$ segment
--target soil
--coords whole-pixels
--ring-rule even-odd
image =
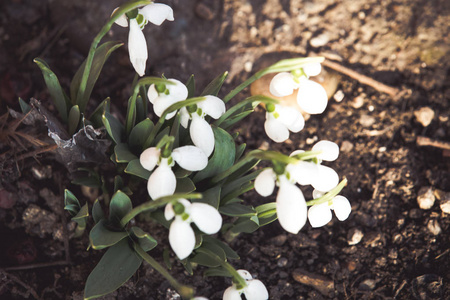
[[[199,91],[214,77],[227,69],[230,73],[219,97],[261,68],[286,57],[321,55],[355,71],[398,89],[399,95],[388,95],[362,83],[359,77],[351,78],[328,68],[324,79],[333,95],[324,114],[310,117],[304,130],[294,135],[284,144],[274,144],[263,132],[264,110],[259,108],[236,129],[240,133],[239,142],[247,143],[248,149],[269,148],[288,154],[296,149],[308,149],[318,140],[332,140],[341,147],[340,158],[330,165],[350,182],[342,193],[352,202],[352,213],[346,222],[333,221],[323,228],[313,229],[308,223],[298,235],[288,234],[275,222],[251,234],[241,234],[229,244],[240,254],[240,260],[230,262],[237,268],[245,268],[267,285],[271,299],[450,299],[450,252],[448,203],[450,196],[450,79],[450,26],[450,2],[445,0],[358,0],[262,0],[232,1],[172,0],[164,2],[173,7],[176,21],[159,26],[147,25],[145,32],[149,46],[148,75],[165,76],[185,81],[194,73]],[[98,192],[71,185],[66,167],[56,160],[52,152],[34,153],[38,147],[50,142],[45,127],[20,125],[17,130],[21,135],[10,134],[16,119],[6,114],[8,108],[19,111],[18,96],[27,101],[32,97],[39,99],[50,112],[55,112],[38,67],[31,61],[36,57],[44,58],[58,77],[63,87],[68,87],[72,76],[86,55],[90,42],[120,1],[13,0],[0,2],[0,108],[1,112],[0,143],[0,299],[82,299],[84,282],[101,255],[100,251],[87,250],[88,237],[72,238],[74,227],[63,207],[63,188],[69,188],[84,201],[92,201]],[[111,56],[91,97],[96,104],[111,95],[112,111],[118,116],[123,116],[134,75],[125,45]],[[144,263],[137,273],[122,287],[103,299],[179,299],[172,287]],[[202,278],[202,268],[189,277],[179,263],[170,271],[178,280],[197,287],[197,294],[218,300],[230,282],[222,278]],[[127,41],[127,29],[114,26],[107,39]],[[152,251],[159,258],[167,244],[162,231],[154,234],[162,246]],[[269,201],[250,191],[246,200],[255,205]],[[423,137],[433,139],[432,145],[422,146]],[[310,190],[304,189],[305,197],[311,198]],[[238,100],[251,94],[247,90]]]

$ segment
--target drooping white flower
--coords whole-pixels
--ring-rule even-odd
[[[312,147],[312,151],[322,151],[322,153],[318,155],[318,158],[322,160],[329,161],[333,161],[337,159],[339,155],[339,146],[335,143],[330,141],[324,140],[322,140],[318,142]]]
[[[205,116],[208,115],[213,118],[216,119],[220,118],[226,111],[225,103],[220,98],[211,95],[207,95],[204,100],[196,104],[197,108],[194,112],[189,112],[187,107],[180,108],[180,123],[184,128],[188,127],[189,120],[192,120],[189,130],[191,139],[195,146],[196,146],[203,150],[206,156],[209,157],[213,151],[215,143],[214,134],[210,124],[205,120]]]
[[[325,89],[319,84],[308,79],[307,77],[319,74],[321,69],[320,64],[313,64],[303,67],[303,76],[295,77],[292,73],[282,72],[273,77],[269,89],[274,96],[283,97],[292,94],[296,88],[298,89],[297,100],[298,105],[306,112],[310,114],[321,114],[325,109],[328,102],[328,98]]]
[[[266,120],[264,126],[266,133],[274,142],[280,143],[286,141],[289,137],[289,131],[296,133],[300,131],[304,128],[305,121],[301,113],[296,109],[292,107],[285,106],[279,105],[267,105]]]
[[[247,300],[268,300],[269,296],[268,292],[265,286],[261,281],[257,279],[253,279],[251,275],[248,271],[244,270],[237,270],[240,276],[246,281],[247,285],[241,289],[237,289],[236,283],[226,289],[223,295],[223,300],[241,300],[241,294],[244,294]]]
[[[152,173],[149,178],[147,186],[148,192],[151,198],[155,200],[161,197],[171,195],[175,192],[176,186],[176,177],[172,170],[175,162],[182,168],[189,171],[198,171],[204,169],[208,162],[207,158],[201,149],[194,146],[185,146],[174,149],[169,157],[162,157],[161,150],[154,147],[149,148],[142,152],[140,156],[140,162],[143,167],[151,172],[156,166],[158,166]]]
[[[254,184],[255,189],[260,195],[265,196],[272,194],[276,183],[279,187],[278,193],[276,199],[277,217],[282,227],[287,231],[296,235],[305,224],[307,219],[307,207],[305,199],[301,190],[297,187],[292,179],[288,179],[286,172],[280,175],[277,175],[274,170],[269,168],[260,173],[256,178]]]
[[[195,246],[195,234],[190,224],[193,222],[201,231],[207,234],[214,234],[218,232],[222,225],[222,218],[219,212],[213,206],[203,203],[191,203],[185,199],[179,199],[177,204],[173,205],[169,203],[165,208],[165,216],[166,220],[172,220],[175,216],[175,220],[171,223],[169,231],[169,242],[173,250],[179,259],[181,260],[189,256],[192,252]]]
[[[188,93],[187,87],[179,81],[175,79],[168,79],[169,81],[175,83],[161,86],[161,91],[158,91],[158,86],[154,84],[150,86],[147,94],[149,101],[153,104],[153,108],[156,115],[160,117],[167,108],[176,103],[187,99]],[[166,115],[166,119],[170,119],[177,113],[174,111]]]
[[[314,205],[309,208],[308,213],[308,220],[313,228],[320,227],[326,225],[332,219],[332,215],[331,210],[334,210],[336,216],[341,222],[347,219],[351,212],[351,207],[350,203],[346,197],[338,195],[330,201],[323,203]]]
[[[142,30],[148,22],[152,23],[159,26],[165,20],[173,21],[174,20],[172,8],[168,5],[157,3],[152,3],[138,9],[137,17],[129,20],[130,28],[128,41],[128,45],[130,60],[134,68],[139,75],[143,76],[145,73],[146,62],[148,57],[147,44]],[[128,27],[127,19],[126,15],[122,15],[114,22],[123,27]],[[118,9],[116,8],[113,13]]]

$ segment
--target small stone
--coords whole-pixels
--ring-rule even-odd
[[[413,219],[418,219],[422,217],[422,211],[419,209],[414,208],[409,211],[409,217]]]
[[[391,248],[389,251],[388,256],[391,259],[397,259],[398,257],[398,252],[394,249]]]
[[[427,225],[428,230],[434,235],[436,236],[440,234],[442,230],[437,220],[433,219],[430,219]]]
[[[351,105],[356,109],[361,108],[364,104],[364,102],[365,94],[362,94],[358,96],[353,100]]]
[[[36,179],[40,180],[47,179],[52,177],[52,169],[50,165],[44,166],[39,165],[37,166],[33,166],[31,169],[33,175]]]
[[[376,285],[376,281],[372,279],[365,279],[359,286],[359,290],[367,291],[371,291],[371,290],[375,289]]]
[[[414,114],[416,118],[416,119],[422,126],[427,127],[431,123],[433,119],[435,114],[433,110],[431,108],[427,107],[423,107],[420,109],[415,111]]]
[[[198,17],[205,20],[210,21],[214,19],[215,15],[212,9],[203,3],[198,3],[195,8],[195,12]]]
[[[310,40],[310,45],[313,47],[318,48],[316,47],[321,47],[325,45],[329,42],[329,38],[327,34],[325,33],[323,33],[315,37]]]
[[[349,245],[355,245],[359,243],[362,239],[364,235],[363,232],[359,229],[355,228],[351,228],[348,233],[347,236],[347,241]]]
[[[310,273],[306,271],[299,269],[295,269],[292,275],[295,280],[300,283],[307,285],[316,289],[323,295],[329,297],[334,291],[334,282],[331,280],[323,276]]]
[[[417,200],[417,201],[420,208],[426,210],[431,208],[434,204],[435,200],[435,196],[432,187],[421,187],[418,193]]]
[[[244,70],[249,73],[251,72],[253,67],[253,63],[250,61],[248,61],[244,63]]]
[[[338,90],[334,95],[333,97],[335,101],[339,103],[340,102],[342,102],[343,98],[344,100],[345,95],[343,91],[342,90]]]
[[[288,259],[287,258],[281,257],[277,262],[278,267],[285,267],[287,265],[288,261]]]
[[[286,242],[287,238],[287,236],[283,234],[272,238],[269,241],[269,243],[275,246],[281,246]]]
[[[440,207],[443,213],[450,214],[450,193],[445,193],[443,197],[441,199],[440,203]]]
[[[374,117],[367,115],[361,115],[359,122],[363,127],[369,127],[373,125],[375,123],[376,119]]]
[[[347,153],[351,151],[354,147],[354,145],[350,142],[345,140],[345,141],[342,142],[340,149],[341,152]]]

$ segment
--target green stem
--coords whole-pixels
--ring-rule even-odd
[[[144,203],[134,208],[123,217],[120,222],[122,228],[126,226],[130,220],[131,220],[139,214],[145,211],[156,208],[161,207],[173,201],[177,200],[181,198],[188,199],[201,199],[203,194],[197,193],[193,193],[191,194],[175,194],[168,196],[162,197],[156,200],[152,200]]]
[[[313,206],[311,205],[319,204],[327,202],[331,200],[340,193],[343,188],[347,185],[348,180],[345,177],[336,187],[321,197],[305,202],[307,203],[307,206]]]
[[[169,282],[180,294],[183,299],[191,299],[194,295],[194,290],[192,287],[181,284],[174,278],[171,275],[165,268],[160,265],[157,261],[141,248],[139,244],[134,243],[134,249],[146,262],[150,264],[153,269],[154,269],[169,281]]]
[[[139,7],[152,3],[152,1],[146,0],[141,0],[130,3],[127,3],[119,7],[119,8],[111,17],[109,21],[105,24],[101,30],[94,39],[91,45],[86,62],[79,88],[77,95],[76,105],[77,103],[80,107],[80,111],[84,113],[87,103],[82,103],[87,84],[87,82],[92,65],[95,52],[98,45],[101,40],[106,34],[110,29],[114,23],[119,17],[127,12]]]

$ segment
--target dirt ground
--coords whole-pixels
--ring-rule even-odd
[[[333,221],[323,228],[313,229],[307,224],[298,235],[288,234],[275,222],[252,234],[241,234],[229,244],[242,258],[231,262],[236,268],[245,268],[265,283],[272,299],[450,299],[450,216],[450,79],[450,2],[446,0],[334,0],[228,0],[218,1],[196,0],[169,0],[164,2],[174,8],[175,22],[145,28],[149,49],[148,75],[172,77],[185,81],[194,73],[199,91],[214,77],[227,69],[230,73],[219,97],[262,68],[280,59],[301,56],[320,55],[356,72],[353,78],[328,67],[322,79],[332,95],[325,114],[310,117],[304,129],[283,145],[272,143],[263,131],[264,112],[261,108],[235,129],[249,149],[272,148],[287,154],[296,149],[308,149],[318,140],[332,140],[341,147],[340,157],[331,166],[350,182],[342,193],[352,202],[352,213],[346,222]],[[0,299],[81,299],[85,280],[101,256],[100,251],[87,251],[88,237],[67,239],[73,225],[63,207],[63,188],[69,188],[86,202],[95,197],[95,191],[84,191],[71,184],[65,166],[58,162],[51,152],[35,154],[36,146],[22,136],[17,139],[5,138],[15,119],[6,114],[8,108],[19,111],[18,96],[27,101],[32,97],[39,99],[51,111],[55,111],[38,68],[32,61],[35,57],[44,57],[65,88],[86,54],[91,41],[113,10],[122,1],[10,0],[0,2],[0,112],[0,188]],[[125,46],[111,56],[91,97],[98,103],[110,95],[113,113],[123,116],[134,75]],[[170,285],[145,263],[124,286],[104,299],[179,299]],[[198,295],[218,300],[230,282],[222,278],[203,278],[201,268],[189,277],[178,264],[170,272],[181,281],[196,286]],[[18,130],[41,141],[50,142],[45,127],[19,125]],[[392,87],[394,93],[386,93],[365,84],[362,74]],[[107,39],[127,41],[127,29],[115,26]],[[161,232],[154,235],[163,246],[152,250],[157,258],[168,245]],[[245,200],[256,205],[273,199],[264,199],[251,192]],[[306,197],[311,197],[310,190],[304,189]],[[240,99],[251,94],[247,90]]]

